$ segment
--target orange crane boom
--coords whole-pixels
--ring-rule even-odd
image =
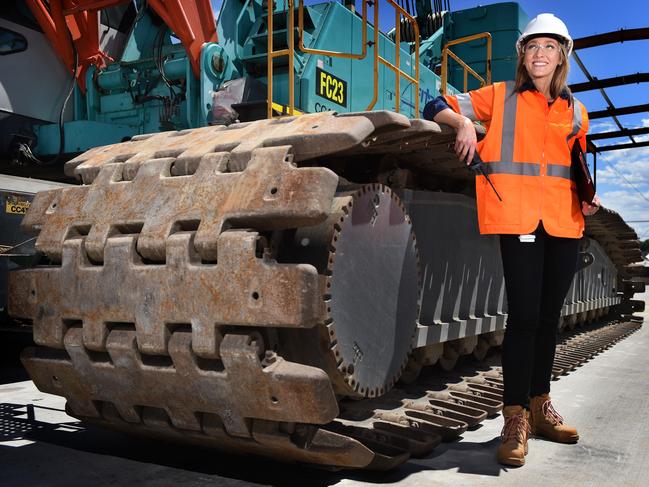
[[[132,0],[26,0],[27,4],[63,63],[71,72],[75,72],[78,84],[85,93],[85,75],[89,67],[93,65],[100,69],[113,60],[100,49],[98,28],[99,24],[99,10],[128,2]],[[188,54],[194,74],[198,76],[200,72],[200,52],[204,43],[217,41],[216,26],[212,9],[209,0],[149,0],[147,3],[152,9],[169,27],[181,41]],[[78,61],[76,64],[72,42],[77,52]]]

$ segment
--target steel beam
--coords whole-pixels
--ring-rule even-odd
[[[574,40],[574,50],[582,49],[620,42],[649,39],[649,28],[638,28],[634,29],[622,29],[615,31],[585,37]]]
[[[645,141],[643,142],[639,142],[623,144],[605,146],[596,148],[596,152],[603,152],[617,150],[645,147],[649,147],[649,141]]]
[[[588,136],[588,140],[598,140],[611,138],[631,136],[636,135],[640,135],[649,133],[649,127],[642,127],[644,128],[629,129],[625,129],[617,131],[604,132],[600,133],[592,134]]]
[[[570,85],[571,90],[576,93],[579,92],[624,85],[640,83],[649,81],[649,73],[637,73],[633,74],[603,79],[594,79],[591,81]]]
[[[649,104],[641,104],[632,106],[619,108],[615,108],[615,107],[597,111],[589,112],[589,120],[611,117],[645,112],[649,112]]]
[[[589,72],[581,60],[577,52],[573,52],[573,58],[580,68],[585,75],[589,82],[596,81]],[[599,88],[600,93],[606,102],[609,109],[615,109],[615,106],[603,88]],[[624,130],[625,128],[617,117],[618,116],[612,116],[613,120],[620,130]],[[631,142],[635,143],[636,142],[631,135],[630,138]],[[593,143],[589,141],[589,145],[594,147]]]

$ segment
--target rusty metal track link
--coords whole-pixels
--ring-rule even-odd
[[[580,366],[598,354],[611,347],[616,343],[636,331],[642,326],[639,322],[625,322],[609,327],[597,328],[590,330],[575,330],[564,338],[557,346],[553,368],[553,378],[557,378],[562,375],[566,375],[571,371]]]
[[[326,324],[325,280],[311,264],[276,262],[270,241],[274,232],[316,225],[326,220],[332,210],[339,176],[325,167],[298,167],[302,161],[351,149],[361,150],[374,132],[393,133],[392,142],[442,133],[436,124],[412,126],[406,117],[387,112],[339,116],[327,113],[287,119],[134,137],[132,141],[91,150],[68,163],[65,170],[81,179],[85,185],[39,193],[22,225],[37,234],[36,248],[55,264],[22,270],[11,274],[10,313],[32,320],[35,342],[45,348],[26,352],[24,361],[35,382],[44,390],[67,397],[72,414],[95,420],[116,416],[129,424],[158,424],[161,416],[178,431],[205,432],[204,423],[218,421],[227,437],[238,441],[216,441],[222,446],[240,445],[239,438],[256,438],[246,449],[307,462],[364,467],[376,456],[359,443],[312,427],[296,433],[297,424],[329,424],[339,410],[329,377],[321,369],[285,360],[273,352],[278,328],[310,328]],[[255,437],[274,434],[269,425],[282,424],[283,439],[273,446]],[[359,451],[346,460],[337,457],[344,449]],[[316,453],[318,441],[325,449]]]
[[[147,363],[137,350],[135,332],[126,330],[112,330],[107,341],[108,357],[97,357],[84,348],[80,328],[71,328],[65,335],[66,352],[41,348],[31,349],[22,358],[39,389],[56,394],[66,394],[70,414],[85,420],[131,433],[169,438],[291,461],[350,468],[391,469],[411,457],[425,456],[442,441],[451,441],[502,409],[502,378],[499,366],[478,373],[471,371],[423,378],[415,386],[399,386],[380,398],[362,401],[349,400],[336,404],[327,376],[319,369],[289,362],[271,354],[260,360],[260,346],[253,335],[226,335],[221,344],[224,370],[203,369],[191,349],[191,335],[183,330],[173,333],[169,343],[170,363],[166,365]],[[557,357],[563,357],[562,366],[555,365],[555,378],[568,373],[594,356],[640,328],[638,323],[627,322],[590,327],[567,336],[557,347]]]

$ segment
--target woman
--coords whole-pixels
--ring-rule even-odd
[[[571,151],[574,144],[580,144],[585,152],[588,118],[584,106],[573,97],[566,85],[572,41],[565,24],[553,15],[545,13],[538,16],[529,23],[517,41],[518,61],[515,82],[498,83],[464,94],[440,97],[426,106],[423,117],[454,127],[457,132],[455,150],[460,159],[469,163],[477,150],[484,162],[485,171],[501,197],[502,202],[483,176],[476,176],[476,191],[479,225],[481,234],[499,234],[508,303],[508,318],[503,345],[502,360],[504,383],[504,426],[497,460],[504,465],[519,466],[524,465],[529,432],[556,442],[575,443],[579,437],[576,429],[565,424],[552,405],[549,394],[558,323],[562,306],[576,269],[579,242],[584,230],[584,215],[593,215],[600,205],[597,196],[591,204],[578,201],[574,182],[570,179]],[[487,125],[486,137],[478,144],[476,139],[475,120]]]

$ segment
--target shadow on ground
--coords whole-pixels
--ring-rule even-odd
[[[430,456],[422,459],[413,459],[392,472],[344,471],[332,471],[305,466],[284,464],[259,457],[233,455],[205,448],[125,435],[75,421],[52,423],[37,420],[49,409],[35,405],[0,403],[0,442],[11,442],[17,440],[29,440],[18,446],[0,446],[0,462],[10,481],[3,485],[13,485],[12,479],[24,485],[49,485],[52,473],[61,472],[61,463],[73,456],[80,464],[79,480],[89,473],[82,470],[108,470],[112,475],[95,484],[142,482],[143,475],[152,483],[160,485],[182,482],[186,485],[208,485],[233,486],[256,485],[280,486],[289,485],[312,486],[329,486],[348,479],[379,484],[395,483],[423,470],[446,470],[460,467],[461,472],[498,476],[502,469],[493,461],[497,439],[485,443],[455,442],[440,445]],[[153,478],[144,472],[156,472]]]
[[[20,352],[25,348],[34,344],[30,333],[16,332],[0,331],[0,385],[29,380],[29,376],[19,360]]]
[[[470,442],[465,440],[442,444],[427,457],[423,459],[415,459],[410,462],[419,466],[424,470],[447,470],[456,469],[460,473],[497,477],[509,469],[497,463],[496,454],[500,441],[499,437],[495,437],[487,441],[481,442]]]
[[[30,404],[18,404],[8,401],[6,396],[0,401],[0,466],[6,476],[3,485],[38,485],[67,484],[62,478],[53,483],[53,476],[62,471],[68,476],[73,468],[69,463],[72,456],[78,463],[79,483],[90,477],[96,485],[140,483],[166,484],[235,486],[254,485],[270,485],[329,486],[346,479],[379,484],[397,483],[422,470],[443,470],[459,468],[464,472],[498,476],[501,470],[493,460],[497,444],[496,440],[481,444],[456,441],[440,445],[428,456],[422,459],[412,459],[395,470],[388,472],[354,471],[350,470],[334,471],[306,466],[285,464],[260,457],[232,455],[211,449],[133,436],[75,421],[49,422],[41,420],[50,415],[47,408],[34,403]],[[0,345],[0,384],[9,385],[2,390],[8,394],[13,390],[10,384],[30,379],[19,361],[20,350],[33,344],[28,334],[3,334],[5,338]],[[466,362],[447,378],[450,382],[461,381],[463,375],[486,365]],[[103,471],[102,480],[94,481],[95,471]],[[467,462],[467,458],[480,458],[478,462]],[[64,414],[63,410],[55,410],[55,414]],[[69,465],[62,470],[62,461]]]

